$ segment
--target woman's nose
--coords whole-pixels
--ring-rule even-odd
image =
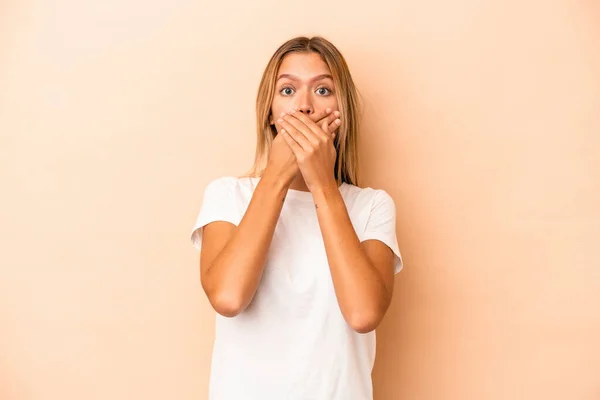
[[[296,99],[297,103],[296,109],[304,114],[309,115],[313,113],[314,109],[312,105],[311,93],[307,90],[298,91],[298,95]]]
[[[296,109],[299,111],[307,115],[310,115],[315,112],[314,111],[313,107],[310,105],[307,104],[300,106]]]

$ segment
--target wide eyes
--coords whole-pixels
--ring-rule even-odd
[[[328,87],[324,86],[321,86],[315,90],[315,93],[320,96],[327,96],[331,95],[332,91]],[[284,86],[286,87],[281,88],[279,92],[281,95],[286,96],[291,96],[295,93],[295,89],[293,87],[289,86]]]

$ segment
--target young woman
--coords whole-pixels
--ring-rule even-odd
[[[320,37],[299,37],[288,41],[275,52],[264,71],[257,97],[257,143],[255,164],[250,175],[242,178],[222,177],[208,183],[191,240],[200,253],[201,284],[217,316],[210,385],[210,399],[219,400],[359,400],[372,399],[371,372],[375,357],[375,329],[381,321],[391,301],[395,274],[401,270],[402,262],[396,238],[394,202],[385,191],[358,187],[358,109],[357,92],[344,58],[331,43]]]

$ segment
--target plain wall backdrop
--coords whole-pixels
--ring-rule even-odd
[[[394,301],[378,333],[378,355],[373,376],[376,400],[599,400],[600,394],[600,4],[592,1],[495,0],[346,2],[341,0],[292,2],[264,0],[231,2],[140,0],[81,1],[7,0],[0,2],[0,400],[206,399],[215,317],[200,287],[197,256],[188,239],[207,183],[218,176],[243,174],[251,165],[254,149],[254,98],[264,66],[279,45],[295,35],[323,35],[339,47],[349,64],[365,104],[362,150],[364,185],[386,189],[396,201],[399,241],[406,268],[397,276]]]

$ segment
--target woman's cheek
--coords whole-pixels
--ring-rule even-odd
[[[290,105],[286,104],[282,102],[277,102],[276,104],[274,103],[271,109],[272,115],[273,120],[276,121],[279,117],[282,112],[286,112],[294,108]]]
[[[318,103],[320,103],[317,109],[321,109],[326,110],[324,109],[330,108],[333,110],[338,110],[338,104],[337,99],[333,98],[334,99],[328,98],[323,101]]]

